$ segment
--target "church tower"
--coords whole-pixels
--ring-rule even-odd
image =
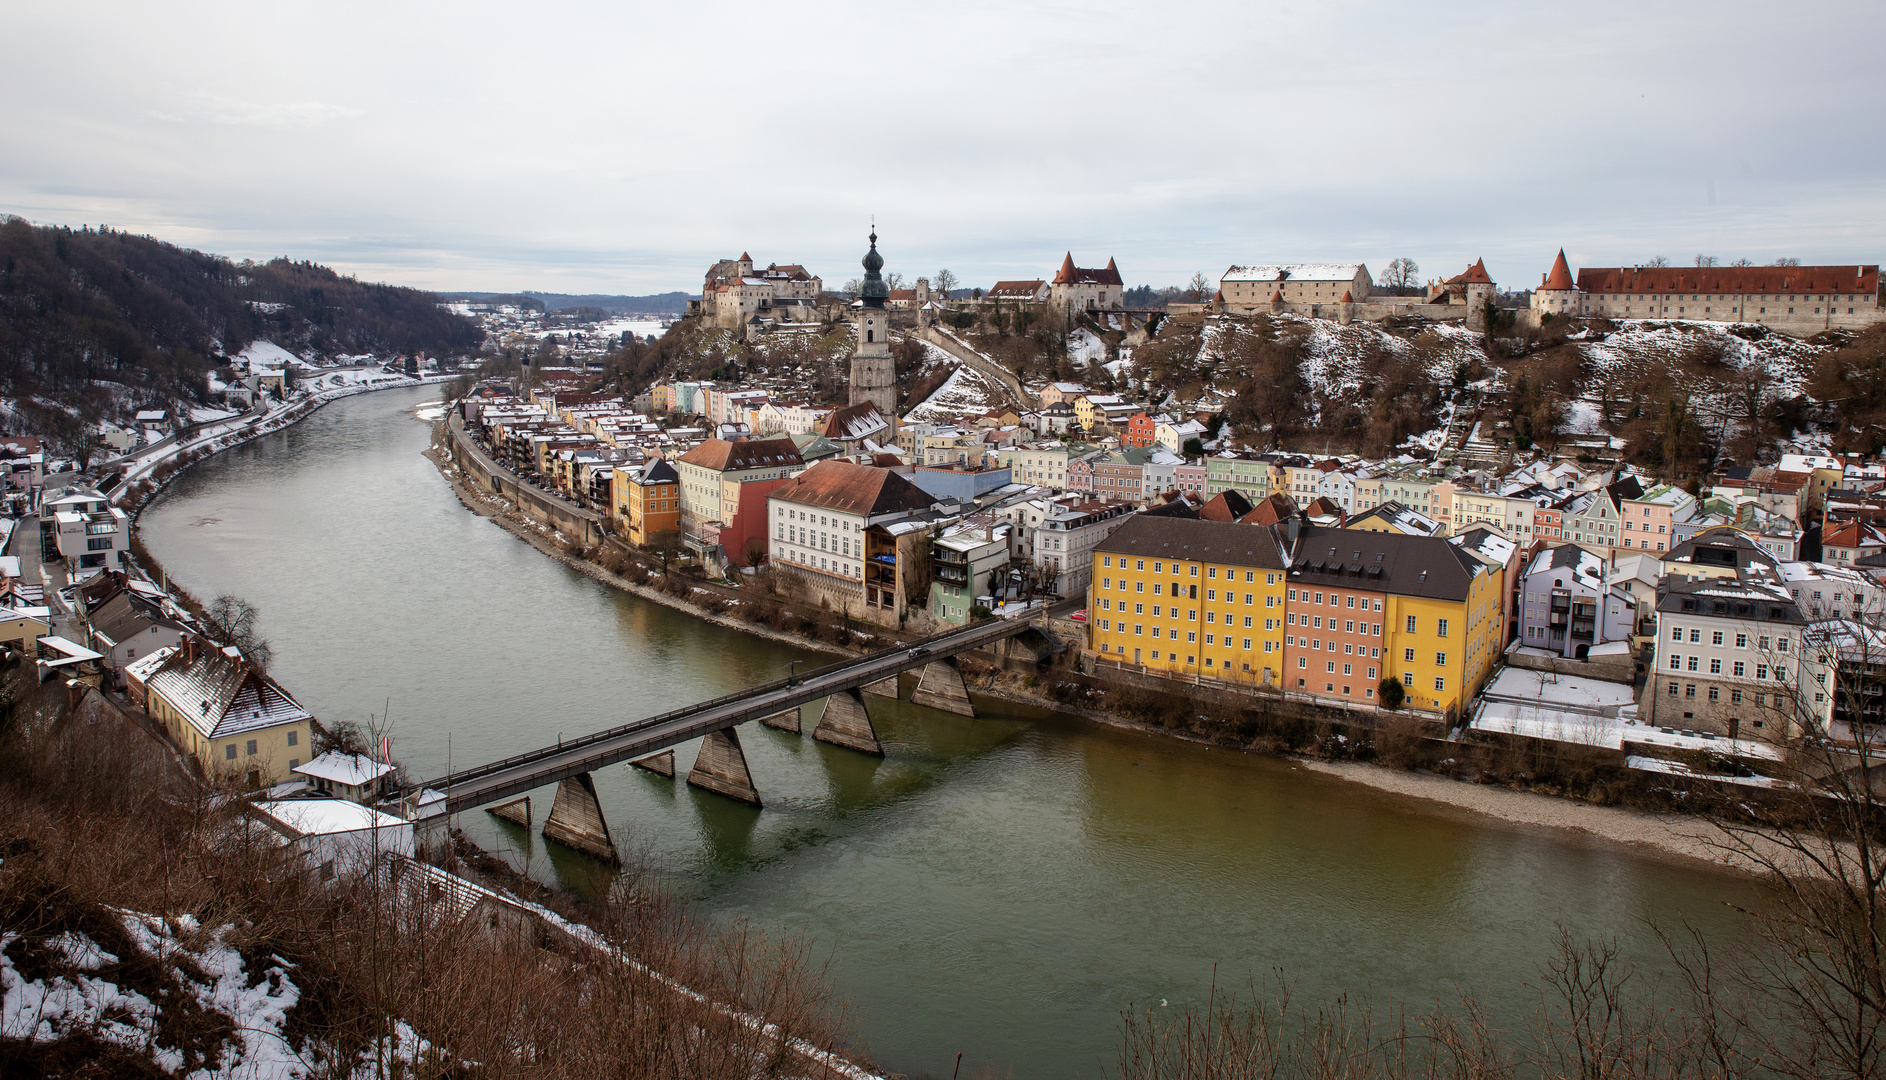
[[[865,270],[860,296],[862,305],[857,318],[857,345],[851,364],[849,392],[849,405],[871,402],[884,419],[895,427],[897,394],[893,361],[889,345],[890,322],[886,306],[889,290],[880,273],[884,261],[875,248],[876,235],[874,229],[869,237],[871,246],[862,263]]]

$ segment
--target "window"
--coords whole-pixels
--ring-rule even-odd
[[[1696,629],[1691,629],[1689,633],[1689,639],[1690,643],[1700,643],[1700,630]]]
[[[1746,664],[1742,661],[1735,661],[1732,666],[1732,675],[1739,677],[1743,677],[1746,673]]]
[[[1743,691],[1739,689],[1732,689],[1730,693],[1730,699],[1732,704],[1740,704],[1743,700]]]
[[[1443,651],[1437,651],[1435,654],[1435,662],[1436,666],[1446,666],[1447,660],[1447,654]]]
[[[1712,634],[1712,645],[1716,646],[1720,646],[1724,644],[1724,636],[1723,632],[1717,631]]]
[[[1412,687],[1414,684],[1414,676],[1412,672],[1408,672],[1403,674],[1403,682],[1405,687]]]
[[[1679,691],[1679,684],[1675,682],[1668,683],[1668,694],[1671,696],[1676,696]]]
[[[1691,699],[1695,698],[1697,689],[1696,684],[1686,684],[1684,690],[1684,697]]]
[[[1335,661],[1329,661],[1326,665],[1326,672],[1334,674],[1335,669]]]
[[[1735,647],[1739,649],[1747,647],[1747,635],[1743,633],[1738,633],[1735,637]]]
[[[1299,657],[1299,668],[1303,669],[1307,668],[1307,658],[1303,657]]]
[[[1669,660],[1669,670],[1681,670],[1681,661],[1682,659],[1680,655],[1672,655]]]
[[[1756,679],[1767,679],[1769,667],[1765,664],[1758,664],[1756,668]]]
[[[298,732],[290,729],[286,734],[286,745],[292,747],[298,745]]]
[[[1411,663],[1415,661],[1415,651],[1412,647],[1404,649],[1404,661]]]
[[[1436,676],[1434,680],[1434,691],[1440,692],[1445,690],[1445,677]]]
[[[1406,632],[1411,633],[1417,632],[1417,625],[1416,616],[1410,615],[1406,617]]]

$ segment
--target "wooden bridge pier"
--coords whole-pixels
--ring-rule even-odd
[[[550,815],[545,819],[542,831],[545,837],[612,863],[620,863],[620,857],[601,810],[590,773],[584,772],[560,781]]]
[[[827,699],[819,721],[812,734],[816,740],[882,757],[884,753],[871,722],[862,692],[858,689],[852,688],[833,693]]]

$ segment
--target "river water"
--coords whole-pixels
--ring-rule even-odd
[[[1648,924],[1689,922],[1710,933],[1734,932],[1732,907],[1753,898],[1744,880],[1563,832],[1517,827],[1296,769],[1287,762],[1132,735],[997,703],[976,720],[870,699],[888,757],[881,761],[749,724],[740,734],[767,808],[760,812],[624,766],[594,777],[616,838],[651,860],[708,915],[808,935],[855,1009],[859,1039],[890,1070],[948,1076],[960,1050],[966,1077],[985,1063],[1024,1077],[1096,1076],[1114,1064],[1121,1010],[1200,1004],[1212,985],[1244,987],[1281,969],[1302,995],[1355,994],[1425,1006],[1469,989],[1492,1001],[1503,1022],[1520,1022],[1537,1004],[1535,980],[1556,928],[1615,939],[1654,976],[1663,967]],[[179,582],[203,598],[230,591],[254,602],[276,655],[272,673],[327,722],[391,714],[396,755],[417,775],[428,777],[776,678],[787,661],[829,658],[726,630],[606,589],[467,511],[422,453],[431,432],[410,410],[437,390],[418,388],[345,398],[292,429],[197,465],[142,515],[144,539]],[[469,834],[545,879],[581,887],[588,862],[479,811],[460,817]],[[540,819],[553,791],[535,795]]]

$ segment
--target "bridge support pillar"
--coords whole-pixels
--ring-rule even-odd
[[[670,749],[629,762],[633,766],[670,779],[674,778],[676,768],[674,751]]]
[[[687,778],[687,784],[746,803],[756,808],[762,805],[754,784],[735,729],[730,727],[708,733],[704,738],[694,766]]]
[[[847,689],[833,694],[827,699],[819,721],[813,732],[814,739],[881,757],[884,753],[871,723],[862,693],[857,689]]]
[[[525,795],[488,808],[488,812],[494,816],[528,828],[532,825],[531,798]]]
[[[923,668],[919,682],[911,697],[913,703],[940,710],[972,717],[976,714],[961,672],[953,656],[931,661]]]
[[[620,858],[602,813],[590,774],[582,773],[561,781],[552,809],[543,826],[543,836],[609,862],[620,863]]]
[[[795,707],[770,716],[762,718],[760,722],[765,726],[794,734],[802,734],[802,716],[800,707]]]
[[[864,694],[886,697],[895,699],[900,697],[899,678],[896,674],[884,679],[866,685],[861,689]]]

